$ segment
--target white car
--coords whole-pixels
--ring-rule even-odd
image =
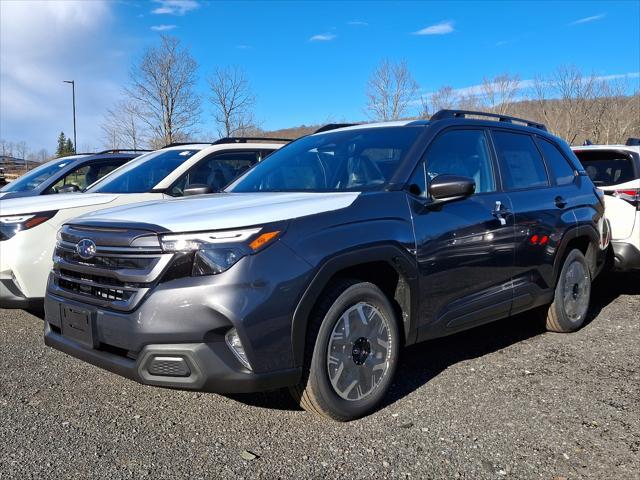
[[[153,200],[168,199],[189,195],[210,193],[221,189],[246,170],[270,153],[281,147],[283,140],[273,139],[242,139],[233,138],[220,140],[214,143],[173,145],[141,156],[117,169],[89,187],[84,193],[72,193],[0,200],[0,308],[20,308],[38,311],[42,308],[48,275],[52,267],[52,256],[56,242],[56,235],[60,226],[71,218],[105,208]]]
[[[625,145],[595,145],[571,147],[595,185],[605,193],[605,215],[611,224],[612,244],[614,259],[613,267],[617,270],[635,270],[640,269],[640,146],[632,145],[635,141],[631,140]]]

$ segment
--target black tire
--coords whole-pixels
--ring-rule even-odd
[[[553,302],[546,313],[546,328],[550,331],[564,333],[576,331],[582,326],[587,318],[591,291],[591,273],[584,255],[579,250],[573,249],[566,257],[557,281]]]
[[[375,409],[385,396],[392,382],[398,362],[400,339],[396,314],[389,300],[377,286],[371,283],[354,280],[341,280],[332,284],[324,293],[311,316],[308,328],[302,379],[299,385],[290,388],[291,395],[305,410],[336,421],[350,421],[361,417]],[[345,314],[350,319],[349,312],[354,313],[353,309],[364,305],[371,315],[367,322],[362,322],[362,329],[373,328],[374,322],[381,326],[376,333],[389,341],[381,343],[366,343],[370,346],[358,350],[358,343],[363,337],[359,338],[355,343],[347,341],[347,329],[342,342],[341,359],[344,366],[335,369],[346,373],[363,374],[383,370],[378,380],[373,373],[370,380],[361,382],[372,389],[362,398],[350,399],[343,396],[349,396],[354,389],[353,384],[339,393],[339,385],[334,386],[330,378],[331,362],[329,347],[334,348],[335,329],[339,327],[338,322],[350,323],[342,319]],[[354,327],[349,335],[358,335],[356,325],[351,322]],[[363,390],[358,382],[356,396]],[[340,382],[340,374],[336,374],[333,381]],[[347,353],[352,364],[344,360]]]

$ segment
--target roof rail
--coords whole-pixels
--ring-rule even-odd
[[[629,138],[628,138],[625,144],[627,146],[640,146],[640,138],[635,138],[631,137]]]
[[[164,145],[161,149],[178,146],[193,145],[211,145],[215,143],[216,142],[207,141],[209,142],[203,142],[194,141],[190,142],[174,142]]]
[[[331,123],[323,126],[319,128],[313,132],[314,134],[333,130],[348,127],[360,125],[357,123]]]
[[[513,123],[514,122],[522,123],[531,128],[536,128],[540,130],[547,131],[546,125],[521,118],[511,116],[477,111],[457,110],[440,110],[431,117],[431,121],[455,118],[466,118],[467,115],[494,118],[498,119],[499,122]]]
[[[292,139],[281,138],[263,137],[225,137],[219,139],[212,143],[213,145],[219,144],[242,143],[246,143],[254,141],[260,141],[283,142],[291,142]]]
[[[140,152],[149,152],[153,150],[143,149],[108,149],[106,150],[94,153],[94,155],[104,154],[111,153],[120,153],[131,152],[135,153]]]

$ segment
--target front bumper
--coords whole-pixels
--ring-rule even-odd
[[[617,270],[631,270],[640,269],[640,251],[637,247],[630,243],[613,241],[612,245],[614,256],[614,268]]]
[[[11,309],[28,309],[42,307],[43,303],[43,298],[27,298],[22,292],[20,288],[12,278],[0,278],[0,308]]]
[[[188,326],[181,331],[176,327],[174,335],[140,331],[130,328],[120,334],[129,336],[128,344],[145,344],[138,352],[127,351],[122,346],[127,344],[122,336],[121,342],[117,340],[119,334],[113,331],[109,333],[108,325],[116,325],[126,321],[131,325],[136,325],[134,314],[123,314],[104,311],[97,308],[48,295],[45,301],[45,344],[84,361],[140,383],[155,386],[221,393],[244,393],[270,390],[297,384],[302,370],[298,368],[256,373],[245,368],[235,357],[217,331],[228,329],[228,323],[222,322],[208,331],[190,332]],[[79,341],[72,336],[63,334],[62,305],[87,312],[93,334],[92,345]],[[167,343],[145,343],[154,338],[168,340],[171,336],[176,339]],[[186,342],[187,337],[197,341]],[[174,312],[168,312],[168,319]],[[105,339],[110,339],[111,343],[106,343]],[[181,344],[180,339],[186,340]]]

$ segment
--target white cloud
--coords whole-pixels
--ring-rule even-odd
[[[455,89],[452,92],[454,97],[477,97],[483,95],[484,91],[483,83],[469,86]],[[604,81],[608,82],[618,80],[628,80],[640,78],[640,72],[628,72],[630,73],[602,75],[593,77],[597,81]],[[517,88],[521,91],[521,95],[531,91],[536,82],[534,79],[526,79],[518,81]],[[436,92],[427,92],[422,94],[422,98],[428,99]],[[421,102],[418,100],[413,103],[417,104]],[[584,81],[589,80],[585,76]],[[492,84],[495,88],[498,85]]]
[[[415,35],[441,35],[448,34],[454,32],[454,23],[451,21],[444,21],[437,24],[431,25],[415,32],[412,33]]]
[[[367,26],[369,25],[368,22],[357,20],[353,20],[348,22],[348,25],[357,26]]]
[[[195,0],[153,0],[160,6],[152,10],[153,14],[177,15],[180,16],[184,15],[189,12],[196,9],[200,6],[199,2]]]
[[[161,25],[157,25],[151,26],[151,30],[156,31],[162,32],[163,31],[169,31],[174,29],[178,27],[177,26],[172,24],[169,25],[165,24],[159,24]]]
[[[108,37],[112,18],[110,1],[96,0],[89,2],[56,1],[0,2],[0,131],[4,139],[11,141],[25,140],[32,151],[42,148],[54,150],[56,137],[62,129],[69,135],[72,131],[71,87],[62,80],[76,80],[76,90],[79,149],[87,144],[98,147],[101,143],[100,125],[104,111],[120,95],[120,86],[126,75],[129,63],[117,53],[129,50],[122,42]]]
[[[313,42],[316,41],[330,41],[336,38],[336,35],[331,33],[323,33],[325,34],[320,34],[312,36],[312,37],[308,40]]]
[[[604,14],[600,14],[592,16],[581,18],[572,22],[567,25],[571,26],[576,25],[597,21],[602,19],[607,15],[603,13]]]
[[[235,47],[238,49],[245,50],[250,49],[253,47],[250,45],[244,44],[240,44]]]
[[[624,79],[629,79],[640,78],[640,72],[629,72],[631,73],[621,74],[616,74],[600,76],[596,77],[597,80],[606,81],[610,81]]]

